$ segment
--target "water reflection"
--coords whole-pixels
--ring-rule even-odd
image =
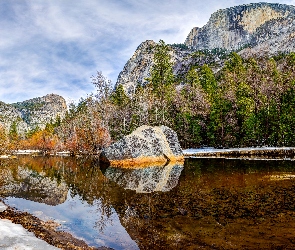
[[[24,156],[17,159],[10,159],[0,160],[0,197],[6,197],[6,202],[11,206],[15,207],[20,210],[29,212],[43,220],[53,220],[60,224],[60,230],[68,231],[78,238],[82,238],[89,244],[93,246],[107,246],[116,249],[138,249],[137,244],[131,239],[129,235],[121,224],[120,219],[112,204],[112,197],[116,192],[110,192],[114,187],[114,183],[110,183],[101,172],[94,159],[65,157],[36,157]]]
[[[179,178],[183,169],[183,165],[174,163],[169,165],[163,166],[154,166],[142,168],[129,169],[113,167],[108,167],[105,171],[105,175],[108,179],[113,181],[125,189],[135,190],[137,194],[138,193],[149,193],[157,191],[166,192],[177,186]]]
[[[97,162],[92,159],[64,157],[21,157],[15,160],[4,159],[0,161],[0,196],[4,196],[9,204],[44,219],[52,219],[61,223],[61,228],[74,234],[94,246],[107,246],[117,249],[213,249],[246,249],[295,248],[295,177],[295,161],[248,161],[217,159],[207,159],[187,160],[184,165],[174,165],[163,167],[152,167],[141,169],[121,169],[109,167],[102,173]]]
[[[58,178],[53,179],[49,177],[47,177],[45,173],[32,170],[19,166],[13,169],[9,168],[1,175],[3,183],[0,187],[0,193],[1,193],[7,196],[12,196],[38,202],[43,203],[54,206],[64,203],[67,199],[68,187],[66,183]]]

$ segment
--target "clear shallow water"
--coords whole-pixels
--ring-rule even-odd
[[[10,160],[6,159],[0,160],[0,195],[6,198],[6,202],[20,210],[29,212],[44,220],[53,220],[61,224],[59,229],[70,232],[93,246],[107,246],[117,249],[193,249],[200,247],[204,249],[231,249],[252,248],[295,247],[295,169],[295,163],[291,161],[261,161],[210,159],[196,159],[186,160],[184,166],[176,165],[130,170],[100,167],[96,161],[89,159],[83,159],[52,157],[26,157]]]
[[[117,249],[138,249],[137,245],[130,237],[123,226],[121,225],[120,220],[114,209],[110,211],[111,215],[106,219],[100,211],[102,205],[98,199],[91,206],[82,200],[80,196],[77,195],[72,198],[69,194],[65,202],[56,206],[52,206],[36,202],[29,201],[21,198],[8,197],[6,201],[8,204],[19,209],[33,214],[41,219],[46,221],[53,220],[61,225],[58,229],[70,232],[75,236],[84,240],[89,244],[93,246],[108,246]]]

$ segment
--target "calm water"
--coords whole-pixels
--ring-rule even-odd
[[[16,159],[0,159],[0,194],[8,204],[20,210],[29,212],[44,220],[54,220],[60,224],[59,229],[70,232],[77,237],[83,239],[91,246],[107,246],[116,249],[268,249],[295,248],[295,161],[263,161],[212,159],[187,159],[184,165],[170,165],[163,167],[151,167],[143,169],[125,170],[111,167],[107,168],[101,167],[95,160],[69,157],[31,157],[27,156]]]

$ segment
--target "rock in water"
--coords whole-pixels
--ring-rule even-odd
[[[113,166],[126,167],[157,165],[164,165],[170,162],[174,162],[183,161],[184,158],[182,150],[178,141],[177,134],[171,129],[165,126],[152,127],[150,126],[141,126],[132,133],[124,137],[108,147],[101,153],[100,158],[101,161],[106,162]]]

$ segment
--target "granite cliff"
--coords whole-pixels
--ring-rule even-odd
[[[210,64],[214,66],[213,70],[217,71],[222,67],[226,55],[233,51],[237,52],[244,57],[253,56],[268,56],[295,51],[295,7],[290,5],[265,3],[252,3],[254,4],[241,5],[226,9],[220,10],[212,14],[207,24],[200,28],[196,27],[192,29],[181,48],[176,46],[171,45],[170,53],[173,64],[173,71],[176,76],[185,74],[192,65],[197,65]],[[156,42],[149,40],[144,42],[138,47],[133,56],[129,59],[121,73],[119,74],[116,85],[122,84],[126,93],[131,96],[137,84],[145,85],[149,76],[149,72],[153,64],[154,49]]]
[[[0,124],[8,131],[10,130],[13,124],[15,124],[17,129],[18,133],[22,134],[37,127],[44,129],[47,123],[56,121],[57,117],[63,118],[65,116],[67,109],[66,103],[63,97],[54,94],[50,94],[45,96],[31,99],[23,102],[19,102],[11,104],[6,104],[0,101]]]
[[[147,79],[150,75],[150,70],[154,63],[153,61],[155,48],[156,43],[152,40],[148,40],[141,43],[136,50],[134,54],[128,61],[119,75],[117,81],[116,86],[123,85],[125,91],[128,95],[132,95],[136,88],[137,84],[140,84],[144,86],[148,82]],[[178,74],[180,71],[187,63],[186,59],[190,55],[190,51],[183,50],[176,48],[171,48],[170,55],[174,65],[174,74]]]
[[[201,28],[196,27],[191,30],[185,42],[187,46],[195,50],[199,50],[220,48],[230,50],[242,50],[246,47],[254,48],[256,46],[264,44],[265,45],[271,45],[270,40],[276,40],[277,44],[274,43],[276,50],[289,50],[288,48],[282,46],[285,40],[288,40],[294,32],[294,22],[295,7],[290,5],[263,3],[257,3],[253,4],[242,5],[218,11],[212,14],[207,24]],[[289,49],[294,49],[294,45],[292,45]]]

